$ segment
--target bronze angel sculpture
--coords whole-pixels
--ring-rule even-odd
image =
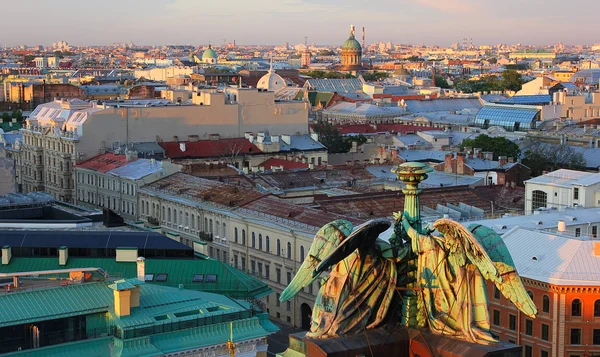
[[[426,328],[435,333],[476,343],[489,344],[497,342],[490,333],[490,322],[487,303],[486,280],[492,281],[507,299],[513,302],[526,316],[535,317],[537,310],[522,284],[510,255],[500,236],[490,229],[480,225],[473,225],[468,228],[450,219],[439,219],[433,225],[434,229],[422,231],[413,225],[420,224],[406,213],[396,214],[395,229],[403,235],[387,242],[378,236],[392,224],[384,219],[373,220],[354,228],[349,221],[337,220],[326,225],[316,234],[308,255],[292,281],[281,295],[281,302],[290,299],[327,269],[332,268],[328,277],[323,282],[317,296],[308,337],[319,338],[336,337],[378,327],[388,318],[397,318],[390,315],[392,301],[403,301],[394,298],[400,281],[406,281],[398,267],[409,259],[416,259],[416,281],[412,282],[412,289],[416,291],[418,311],[415,324],[406,327]],[[442,235],[436,236],[431,234],[437,230]]]

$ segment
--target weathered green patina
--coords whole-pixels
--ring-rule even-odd
[[[432,332],[475,343],[490,344],[497,342],[490,333],[486,280],[494,282],[500,291],[527,316],[535,317],[537,310],[524,288],[508,251],[501,238],[491,229],[475,224],[467,228],[451,219],[438,219],[431,229],[422,227],[420,215],[419,184],[432,169],[422,163],[404,163],[393,170],[406,185],[404,213],[394,213],[394,232],[389,242],[379,239],[379,234],[391,225],[384,220],[372,220],[354,229],[350,222],[338,220],[324,226],[317,234],[307,257],[295,277],[282,294],[281,301],[288,300],[327,269],[333,267],[328,278],[324,279],[316,300],[309,337],[318,338],[338,337],[381,326],[388,319],[398,320],[407,327],[428,329]],[[399,310],[391,305],[398,300]],[[436,230],[443,235],[431,235]],[[396,292],[399,298],[394,300]]]

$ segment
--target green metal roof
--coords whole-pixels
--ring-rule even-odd
[[[228,265],[219,261],[211,259],[204,260],[192,259],[145,259],[145,271],[147,275],[153,274],[153,284],[176,287],[181,284],[187,289],[224,294],[233,298],[250,300],[260,298],[273,293],[267,284]],[[60,266],[58,258],[26,257],[13,257],[8,265],[0,265],[0,273],[10,273],[32,271],[96,267],[101,268],[108,273],[110,277],[125,278],[137,278],[137,271],[136,262],[118,262],[113,258],[69,258],[66,265]],[[156,279],[158,274],[167,274],[166,281],[157,283]],[[216,282],[206,282],[206,275],[217,275]],[[203,275],[203,282],[193,282],[194,275]],[[57,275],[66,278],[69,274]]]
[[[74,342],[66,344],[57,345],[3,354],[2,356],[37,357],[66,357],[97,356],[110,356],[111,354],[110,346],[112,343],[112,337],[105,337],[103,338],[99,338]]]
[[[359,42],[355,39],[354,35],[351,35],[344,43],[342,46],[342,49],[356,49],[360,51],[362,50],[362,48]]]
[[[122,291],[124,290],[131,289],[135,288],[135,285],[123,279],[122,280],[118,280],[108,286],[110,289],[118,291]]]
[[[316,106],[320,103],[324,108],[330,101],[334,95],[334,93],[330,92],[323,92],[311,91],[307,93],[308,99],[311,104],[311,106]],[[296,98],[298,99],[302,99],[304,94],[303,93],[299,93],[300,98]]]

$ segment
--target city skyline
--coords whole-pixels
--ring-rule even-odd
[[[140,45],[179,44],[201,45],[210,42],[217,44],[236,41],[238,45],[275,45],[287,42],[294,44],[304,42],[304,35],[313,43],[324,45],[338,45],[347,37],[350,23],[359,29],[366,26],[366,43],[385,42],[447,46],[464,38],[472,39],[475,45],[515,44],[546,45],[562,42],[566,44],[591,44],[600,41],[596,34],[594,17],[600,8],[599,3],[582,0],[569,2],[569,11],[560,11],[562,3],[557,0],[535,0],[524,3],[513,0],[496,3],[471,0],[375,0],[368,8],[356,1],[328,0],[286,0],[276,3],[266,0],[199,3],[193,0],[147,0],[142,5],[132,0],[105,0],[100,8],[94,4],[72,0],[61,0],[59,6],[39,0],[34,0],[32,6],[24,7],[14,1],[4,5],[4,13],[13,15],[5,17],[0,25],[0,45],[47,45],[63,40],[75,46],[98,45],[133,42]],[[25,25],[27,31],[17,30]]]

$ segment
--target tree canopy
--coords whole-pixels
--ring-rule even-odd
[[[435,84],[437,87],[444,88],[451,88],[451,87],[446,79],[446,78],[443,77],[439,75],[436,75],[435,78]]]
[[[552,171],[563,168],[570,169],[585,169],[585,160],[582,153],[576,151],[570,146],[565,144],[559,145],[553,145],[536,142],[529,146],[526,150],[524,155],[523,164],[529,167],[532,171],[531,176],[539,176],[545,171]]]
[[[522,88],[523,80],[521,74],[513,70],[505,70],[502,74],[502,80],[495,76],[486,76],[476,80],[465,79],[455,82],[455,89],[467,93],[490,91],[503,91],[505,90],[518,91]]]
[[[318,134],[320,142],[328,148],[328,153],[347,153],[352,147],[352,142],[357,142],[358,147],[359,146],[363,145],[367,140],[364,135],[352,136],[342,136],[337,128],[331,124],[326,122],[319,122],[313,126],[313,131]]]
[[[337,72],[332,71],[328,71],[314,70],[307,73],[305,74],[313,78],[321,79],[326,78],[337,78],[341,79],[346,78],[355,78],[355,77],[349,74],[345,74]]]
[[[474,149],[479,147],[484,152],[493,152],[494,160],[497,160],[499,156],[504,156],[511,157],[514,159],[518,159],[521,151],[519,146],[515,143],[503,137],[492,137],[482,134],[473,139],[464,139],[460,145],[463,149],[467,147]]]
[[[390,77],[388,72],[367,72],[362,74],[363,78],[367,81],[376,81]]]

